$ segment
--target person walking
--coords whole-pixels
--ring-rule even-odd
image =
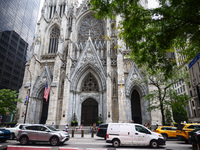
[[[65,132],[68,132],[69,126],[68,128],[68,123],[65,127]]]

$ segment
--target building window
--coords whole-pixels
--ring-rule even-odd
[[[51,19],[52,13],[52,6],[50,6],[50,10],[49,19]]]
[[[192,105],[194,108],[194,101],[192,101]]]
[[[185,93],[185,85],[183,85],[183,90]]]
[[[199,115],[200,117],[200,109],[198,109]]]
[[[99,89],[97,81],[94,76],[90,73],[85,77],[85,78],[82,85],[82,91],[87,92],[95,91],[99,91]]]
[[[199,70],[200,72],[200,67],[199,62],[197,62]]]
[[[194,110],[194,117],[196,117],[196,110]]]
[[[50,38],[49,47],[48,53],[56,53],[58,49],[58,42],[60,34],[60,31],[58,27],[57,26],[53,28],[50,34]]]

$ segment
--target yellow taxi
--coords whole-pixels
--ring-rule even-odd
[[[162,134],[162,135],[166,141],[168,138],[176,138],[176,129],[178,128],[171,126],[159,126],[153,131],[161,134]]]
[[[189,133],[191,131],[195,129],[199,129],[200,127],[200,123],[185,123],[187,124],[182,124],[179,126],[178,126],[176,131],[177,139],[181,141],[186,141],[184,142],[188,143]]]

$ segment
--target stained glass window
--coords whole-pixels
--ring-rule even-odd
[[[48,53],[56,53],[58,49],[58,42],[60,34],[60,31],[58,27],[56,25],[52,30],[50,34],[50,38],[49,47]]]
[[[99,91],[97,80],[95,78],[90,72],[85,78],[82,85],[82,91],[88,92],[93,91]]]
[[[78,34],[78,41],[79,45],[81,43],[84,45],[90,34],[90,36],[93,42],[96,41],[98,43],[102,41],[103,41],[104,33],[103,25],[103,21],[101,20],[96,19],[91,13],[90,15],[86,16],[82,21],[80,25],[80,28]]]

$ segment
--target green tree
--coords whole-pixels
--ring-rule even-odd
[[[160,7],[153,9],[144,8],[141,4],[139,0],[90,0],[91,10],[95,11],[95,16],[99,18],[110,18],[114,19],[118,14],[122,19],[119,26],[120,32],[120,36],[130,48],[132,50],[131,57],[139,66],[145,65],[150,68],[156,73],[158,68],[163,72],[165,76],[172,76],[173,68],[175,61],[166,56],[170,53],[168,52],[173,52],[178,49],[180,54],[184,54],[186,62],[192,59],[199,53],[200,41],[200,27],[199,29],[200,21],[200,16],[199,11],[200,5],[200,1],[196,0],[158,0]]]
[[[146,67],[143,67],[142,70],[144,70],[146,75],[146,77],[142,80],[139,82],[148,82],[149,85],[154,87],[155,89],[154,91],[150,91],[144,98],[145,100],[149,101],[149,106],[148,110],[150,111],[155,110],[160,110],[161,112],[162,120],[162,124],[165,125],[165,121],[169,121],[169,112],[171,111],[167,111],[172,109],[172,100],[171,102],[172,93],[171,89],[174,84],[181,80],[182,81],[187,81],[189,74],[181,70],[175,70],[172,77],[168,78],[166,78],[162,71],[163,70],[158,69],[157,72],[153,71],[150,69]],[[184,99],[179,98],[179,94],[178,96],[174,91],[173,95],[173,99],[174,101],[177,97],[179,103],[181,103],[181,99],[182,100]],[[167,120],[166,117],[166,113],[167,115]]]
[[[16,97],[18,97],[18,93],[16,91],[12,91],[9,89],[1,89],[0,92],[0,115],[4,116],[8,114],[12,113],[17,110],[17,105],[16,107],[17,102],[21,102],[21,100]]]
[[[188,117],[187,112],[185,108],[187,104],[187,102],[189,99],[188,95],[184,94],[182,95],[178,95],[173,91],[171,94],[171,103],[172,107],[173,117],[176,123],[181,123],[181,121],[185,121],[188,122]]]

